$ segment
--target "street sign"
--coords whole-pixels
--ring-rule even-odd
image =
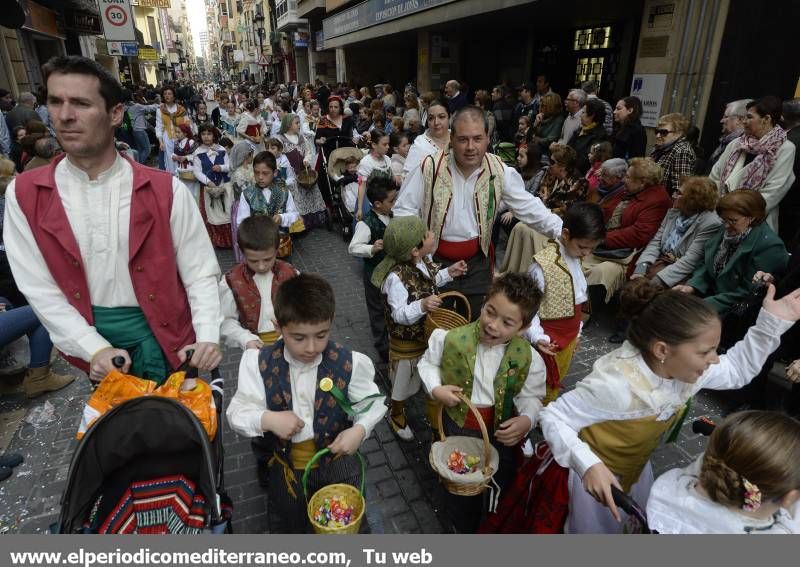
[[[258,60],[257,64],[262,67],[266,67],[270,64],[266,55],[262,54],[261,55]]]
[[[129,0],[98,0],[98,4],[102,22],[104,35],[107,41],[115,41],[134,42],[136,41],[133,15]]]
[[[134,42],[127,42],[109,41],[107,44],[107,48],[109,55],[118,56],[130,56],[134,57],[138,56],[139,52],[138,44]]]

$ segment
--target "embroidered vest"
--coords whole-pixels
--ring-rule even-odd
[[[201,163],[203,174],[212,182],[218,186],[229,181],[229,177],[228,173],[222,171],[218,172],[213,171],[212,168],[215,165],[223,166],[225,158],[225,150],[221,148],[216,149],[216,156],[213,163],[211,161],[208,152],[200,151],[196,154],[198,157]]]
[[[372,208],[364,216],[363,221],[370,230],[370,244],[374,244],[378,240],[383,239],[386,226]],[[371,278],[372,273],[375,267],[382,261],[386,253],[382,250],[370,258],[364,258],[366,275]]]
[[[324,378],[331,378],[346,397],[352,373],[352,352],[345,347],[330,341],[322,355],[322,359],[317,371],[317,387],[315,391],[313,427],[314,433],[314,444],[318,450],[328,446],[341,431],[349,427],[349,420],[347,415],[340,407],[331,393],[322,391],[319,387],[319,382]],[[271,411],[283,411],[292,410],[292,399],[289,364],[284,357],[284,341],[280,338],[273,346],[262,348],[259,354],[259,365],[265,389],[267,409]],[[291,465],[291,441],[282,440],[271,433],[265,433],[265,437],[286,462]],[[323,466],[332,460],[330,454],[322,459]]]
[[[421,168],[423,179],[423,201],[421,214],[429,229],[434,233],[437,248],[452,198],[453,182],[449,161],[449,153],[440,151],[433,156],[428,156],[422,161]],[[484,254],[488,256],[494,222],[503,193],[504,175],[503,162],[496,156],[486,152],[483,162],[482,170],[476,181],[474,196],[474,211],[478,222],[480,245]]]
[[[550,240],[544,248],[534,255],[533,259],[541,267],[544,274],[545,286],[545,292],[538,313],[542,321],[573,318],[575,314],[575,296],[572,276],[561,254],[560,248],[557,242]]]
[[[440,267],[427,259],[422,260],[430,273],[430,278],[410,263],[402,263],[395,266],[391,271],[398,276],[408,292],[407,304],[438,293],[435,282]],[[385,319],[390,337],[405,341],[424,342],[424,317],[411,325],[403,325],[396,323],[392,317],[388,301],[384,298]]]
[[[239,323],[253,333],[258,333],[262,299],[253,277],[253,273],[248,266],[244,262],[234,267],[225,274],[226,281],[233,294],[239,316]],[[272,269],[273,276],[272,280],[270,301],[274,300],[275,293],[280,284],[296,276],[295,268],[291,264],[277,259]]]
[[[513,398],[521,391],[528,374],[532,360],[531,345],[523,337],[516,336],[509,342],[494,380],[494,430],[503,421],[511,417],[511,413]],[[462,388],[464,396],[471,398],[474,376],[474,371],[479,341],[479,321],[448,331],[444,342],[441,363],[442,383],[456,385]],[[445,409],[450,417],[459,427],[463,427],[468,410],[467,405],[462,403],[454,407]]]
[[[243,192],[253,215],[272,215],[284,213],[289,194],[284,182],[282,180],[276,179],[270,187],[270,197],[268,201],[264,196],[263,189],[254,184],[247,186]]]
[[[196,342],[187,294],[178,271],[169,221],[173,199],[172,185],[173,179],[168,173],[140,165],[124,156],[133,168],[133,176],[129,232],[129,272],[138,304],[168,361],[174,369],[181,365],[176,352],[184,346]],[[15,182],[17,200],[52,276],[66,299],[90,325],[94,322],[90,295],[81,253],[59,195],[55,178],[56,165],[66,156],[62,153],[48,165],[19,175]],[[88,372],[88,363],[77,358],[65,357],[78,368]]]

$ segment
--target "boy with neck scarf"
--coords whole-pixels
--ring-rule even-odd
[[[407,422],[405,414],[405,401],[419,391],[420,379],[416,367],[427,346],[424,335],[424,318],[428,312],[439,307],[442,301],[437,294],[438,288],[450,282],[454,278],[466,273],[466,262],[460,261],[443,270],[429,258],[434,250],[434,236],[419,217],[393,218],[386,228],[383,238],[384,259],[374,268],[371,282],[380,289],[384,297],[385,316],[389,333],[389,343],[390,379],[392,383],[390,425],[399,438],[406,441],[413,441],[413,433]],[[428,420],[433,424],[432,416],[437,407],[431,402],[429,406]]]

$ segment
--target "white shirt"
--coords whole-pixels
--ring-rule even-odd
[[[370,243],[371,237],[371,231],[364,221],[359,221],[356,225],[353,236],[348,247],[349,254],[356,257],[369,258],[373,257],[372,247],[374,243]],[[384,225],[388,225],[391,219],[388,216],[376,213],[378,217]]]
[[[203,172],[202,162],[200,158],[200,154],[206,154],[213,167],[213,165],[220,151],[224,153],[224,160],[221,166],[221,172],[227,173],[230,169],[229,156],[227,152],[220,146],[215,144],[213,147],[202,145],[196,149],[193,155],[193,170],[195,177],[200,184],[208,186],[210,180]]]
[[[588,300],[588,285],[582,270],[580,259],[569,256],[564,246],[559,239],[557,240],[559,247],[561,256],[568,269],[572,279],[573,291],[575,298],[575,304],[582,304]],[[550,338],[544,331],[541,325],[541,321],[537,313],[534,318],[529,329],[525,332],[525,336],[533,345],[540,340],[544,340],[550,343]],[[529,268],[528,273],[531,276],[539,290],[546,294],[544,274],[541,266],[534,261]]]
[[[581,126],[581,117],[585,111],[584,106],[575,113],[573,114],[567,114],[562,127],[562,133],[558,143],[563,144],[568,144],[575,132],[580,130]]]
[[[627,341],[619,348],[601,357],[596,361],[590,374],[577,384],[575,389],[562,395],[543,410],[541,420],[542,430],[556,461],[562,466],[572,468],[581,478],[592,465],[602,462],[592,451],[588,444],[579,439],[578,434],[584,428],[599,422],[637,419],[656,415],[658,421],[668,420],[691,397],[702,389],[738,389],[750,382],[760,371],[768,355],[776,349],[780,342],[780,335],[794,324],[780,319],[762,309],[754,326],[750,328],[745,338],[720,357],[720,362],[709,367],[694,384],[659,377],[648,367],[640,351]]]
[[[494,381],[506,350],[507,344],[490,347],[478,344],[475,365],[471,401],[477,407],[494,407]],[[532,362],[523,387],[513,401],[519,415],[529,416],[532,427],[536,425],[542,406],[541,401],[546,392],[546,367],[540,355],[531,347]],[[442,385],[441,372],[442,351],[447,330],[438,329],[430,336],[428,349],[418,364],[418,372],[428,392],[432,392],[434,388]]]
[[[237,389],[232,399],[226,413],[230,426],[239,434],[246,437],[260,437],[263,433],[261,426],[261,419],[267,407],[265,387],[259,368],[259,350],[249,349],[244,352],[240,363]],[[294,444],[314,438],[314,402],[317,385],[317,371],[322,358],[320,354],[314,363],[306,364],[293,359],[287,348],[284,348],[284,358],[289,363],[292,403],[292,410],[305,424],[304,428],[290,439]],[[363,354],[352,351],[353,370],[346,394],[351,403],[380,392],[374,381],[374,367],[370,359]],[[386,411],[383,399],[373,398],[365,403],[373,402],[369,410],[356,416],[353,423],[362,425],[366,431],[365,439],[369,437],[374,427],[383,417]],[[355,404],[355,409],[361,407]]]
[[[377,159],[370,152],[360,160],[357,171],[360,182],[365,182],[371,173],[376,169],[385,172],[389,175],[392,175],[392,169],[391,158],[385,155]]]
[[[381,293],[387,296],[387,301],[391,310],[393,321],[401,325],[412,325],[427,314],[422,307],[422,300],[416,300],[410,303],[408,301],[409,291],[396,273],[390,272],[382,284]],[[452,281],[447,269],[442,269],[437,272],[435,286],[439,288]],[[424,262],[419,262],[414,266],[430,279],[430,274]]]
[[[285,171],[286,175],[286,179],[285,181],[287,186],[293,187],[297,186],[296,174],[288,158],[285,154],[280,154],[276,159],[276,163],[279,170]]]
[[[105,307],[138,306],[129,271],[129,231],[133,173],[131,165],[118,155],[112,166],[93,181],[65,157],[56,166],[55,176],[60,197],[80,250],[92,304]],[[6,192],[6,213],[4,227],[4,240],[16,283],[25,295],[56,346],[64,353],[89,361],[97,351],[112,346],[67,301],[50,272],[32,234],[27,219],[19,208],[13,180]],[[172,181],[173,199],[170,221],[173,250],[164,253],[175,253],[180,278],[186,289],[192,315],[192,323],[198,342],[219,342],[219,329],[222,319],[217,288],[220,271],[213,248],[193,197],[180,180],[175,177]]]
[[[295,205],[291,192],[287,190],[288,197],[286,203],[284,212],[280,213],[281,219],[281,227],[287,228],[299,219],[300,215]],[[240,225],[243,220],[251,216],[251,210],[243,191],[240,197],[236,220],[236,226]],[[269,202],[271,195],[271,188],[260,188],[265,199]]]
[[[436,143],[425,133],[415,138],[403,165],[403,176],[407,177],[410,172],[418,167],[425,157],[434,155],[440,150]]]
[[[706,496],[697,490],[703,457],[701,456],[687,467],[671,469],[659,477],[652,486],[647,504],[647,515],[649,527],[661,534],[800,534],[800,505],[795,503],[791,510],[781,509],[774,515],[765,519],[757,519],[712,501]]]
[[[232,291],[224,276],[219,283],[219,291],[222,313],[224,318],[221,327],[221,335],[226,345],[231,347],[245,349],[248,342],[258,340],[258,336],[242,326],[239,320],[238,308]],[[253,279],[261,299],[257,331],[259,333],[270,332],[276,330],[273,321],[275,317],[271,296],[274,273],[270,271],[265,274],[253,273]]]
[[[260,127],[261,136],[267,131],[267,126],[262,117],[259,115],[254,117],[249,111],[241,114],[236,128],[236,132],[241,135],[245,135],[247,128],[251,125],[256,125]]]
[[[503,190],[498,210],[505,208],[513,212],[515,217],[539,232],[550,238],[556,238],[560,235],[562,227],[562,219],[548,210],[539,198],[526,191],[524,183],[519,173],[510,167],[503,165]],[[445,217],[441,238],[448,241],[462,242],[479,237],[480,233],[475,209],[474,198],[475,185],[484,168],[480,168],[465,178],[455,164],[451,154],[448,159],[448,166],[453,178],[453,193],[449,208]],[[393,209],[395,216],[421,216],[423,197],[424,181],[421,168],[417,167],[407,176]]]

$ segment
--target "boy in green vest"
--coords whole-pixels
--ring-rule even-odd
[[[537,422],[545,392],[546,368],[542,358],[521,334],[529,327],[540,305],[542,294],[528,274],[508,273],[492,282],[477,322],[448,331],[436,330],[430,337],[427,351],[418,365],[420,377],[433,399],[444,405],[442,425],[446,434],[481,437],[477,420],[456,394],[461,393],[477,407],[500,457],[499,469],[493,478],[501,491],[509,485],[516,471],[516,454],[530,431]],[[483,497],[492,491],[487,491],[481,496],[465,497],[448,494],[447,505],[452,521],[459,532],[474,533],[479,526],[484,508]]]
[[[363,258],[363,280],[366,304],[374,341],[374,345],[382,360],[388,360],[388,339],[380,290],[371,284],[371,279],[374,269],[384,259],[383,244],[383,235],[392,215],[391,211],[397,197],[398,188],[392,179],[384,176],[373,176],[367,182],[367,197],[372,207],[356,225],[354,233],[348,248],[350,255]]]

